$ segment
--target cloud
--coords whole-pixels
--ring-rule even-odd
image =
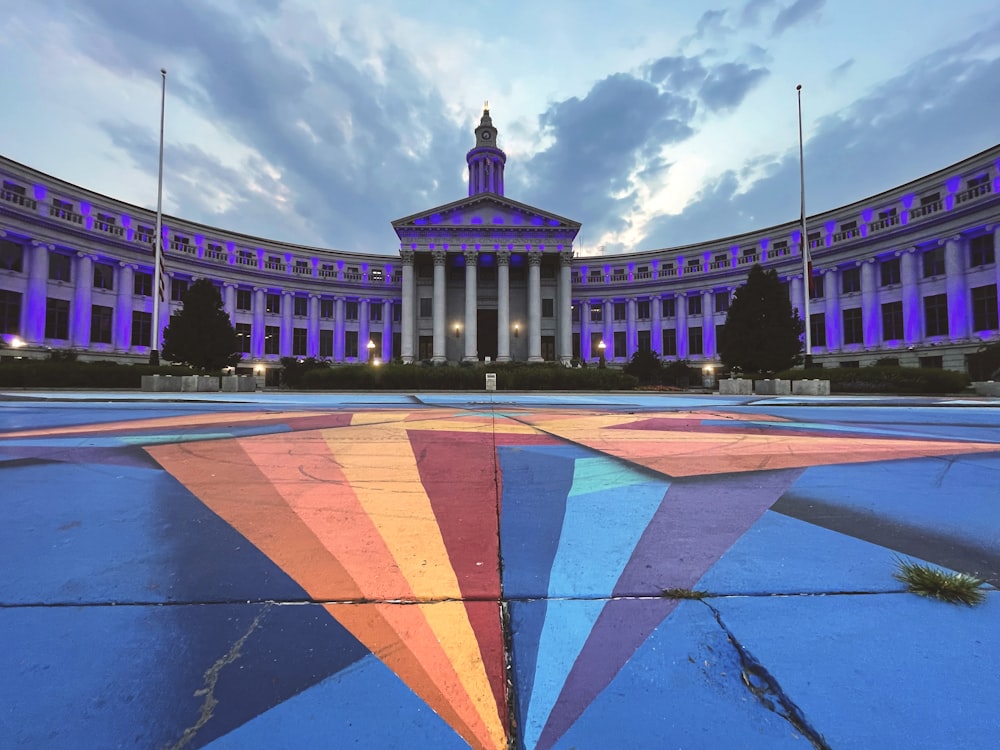
[[[900,75],[883,83],[844,110],[821,120],[805,146],[808,213],[814,214],[858,201],[947,166],[997,143],[993,124],[1000,118],[1000,60],[987,54],[1000,28],[999,23],[958,44],[930,54]],[[681,214],[659,217],[650,223],[643,248],[684,245],[754,231],[797,219],[799,204],[798,148],[795,142],[783,153],[773,154],[736,170],[725,171],[705,186]],[[949,133],[949,140],[930,151],[925,144],[942,131]],[[912,107],[914,100],[923,103],[919,108]]]
[[[775,5],[775,0],[749,0],[744,7],[741,13],[741,24],[746,27],[753,27],[759,24],[764,11]]]
[[[826,0],[795,0],[792,4],[783,8],[777,15],[772,25],[772,35],[777,36],[797,24],[812,16],[818,16]]]
[[[702,84],[699,93],[701,100],[709,110],[714,112],[731,110],[738,106],[752,89],[770,73],[766,68],[752,68],[742,63],[724,63],[714,68]]]

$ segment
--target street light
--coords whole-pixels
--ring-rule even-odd
[[[602,338],[598,343],[597,347],[599,351],[599,368],[605,368],[606,365],[605,354],[606,345]]]
[[[376,345],[372,339],[369,340],[366,346],[368,353],[368,363],[372,365],[374,358],[374,353]]]
[[[460,334],[460,324],[456,323],[454,327],[454,331],[456,339],[457,338],[459,338]]]
[[[515,323],[513,327],[515,339],[519,337],[519,324]]]

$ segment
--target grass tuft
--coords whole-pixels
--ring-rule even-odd
[[[949,571],[918,563],[896,558],[897,570],[893,577],[905,584],[910,592],[923,596],[934,598],[951,603],[961,603],[972,607],[981,603],[986,599],[985,591],[981,588],[983,581],[969,574]]]
[[[662,591],[663,598],[678,599],[689,599],[700,600],[705,598],[711,596],[710,592],[698,590],[679,588],[669,588]]]

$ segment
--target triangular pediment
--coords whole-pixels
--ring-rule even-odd
[[[580,223],[494,193],[481,193],[393,221],[392,225],[397,234],[418,231],[447,231],[451,229],[475,230],[498,229],[533,229],[538,231],[555,230],[576,233],[580,227]]]

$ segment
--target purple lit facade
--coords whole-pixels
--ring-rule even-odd
[[[365,362],[370,340],[379,358],[407,361],[597,361],[602,340],[607,361],[620,364],[647,346],[667,357],[708,363],[717,360],[717,344],[729,300],[754,262],[776,269],[800,311],[809,286],[803,282],[799,222],[689,246],[602,257],[573,257],[579,223],[505,197],[505,158],[488,110],[484,110],[468,160],[468,196],[391,222],[399,240],[398,254],[382,255],[320,250],[248,236],[169,217],[163,231],[167,272],[161,332],[193,279],[212,278],[243,343],[245,367],[276,367],[281,356],[318,357],[340,363]],[[810,303],[814,359],[823,365],[868,364],[887,357],[903,364],[965,369],[965,357],[986,342],[999,340],[1000,145],[880,195],[806,219],[816,294]],[[0,331],[7,356],[42,356],[50,349],[75,349],[83,359],[147,360],[152,336],[152,244],[155,221],[150,211],[79,188],[0,156]]]

